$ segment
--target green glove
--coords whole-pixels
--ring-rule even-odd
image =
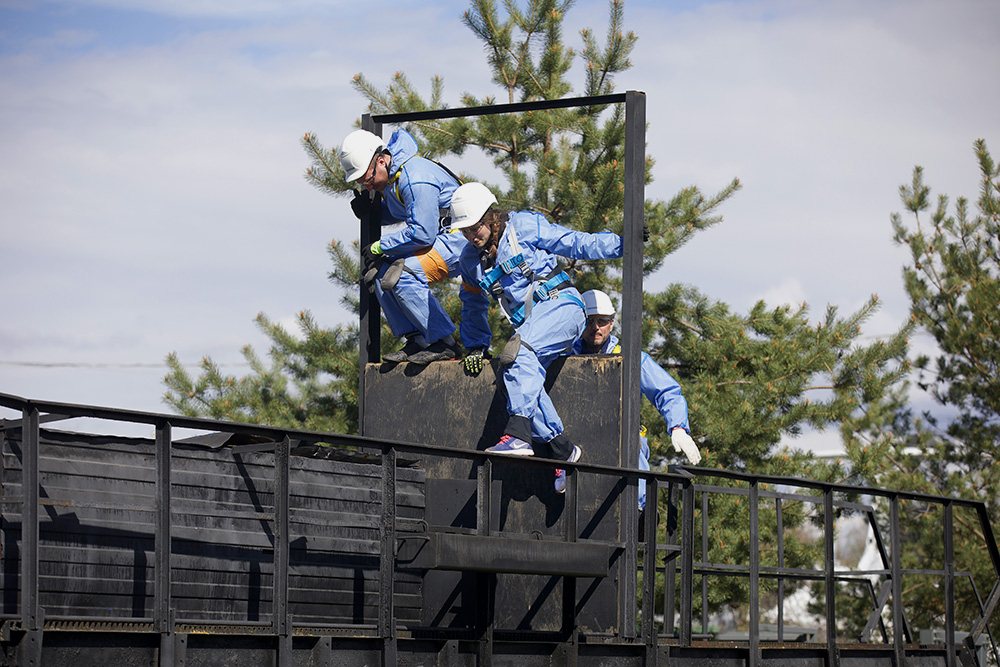
[[[370,247],[370,250],[373,255],[381,255],[383,251],[382,251],[381,247],[380,240],[376,240]]]
[[[481,372],[483,368],[484,350],[480,348],[478,349],[470,350],[464,361],[464,368],[466,373],[472,376],[476,376]]]

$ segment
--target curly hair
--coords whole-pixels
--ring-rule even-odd
[[[490,265],[495,261],[499,241],[505,230],[509,217],[508,211],[491,208],[483,215],[482,221],[490,228],[491,234],[486,246],[480,252],[480,256],[487,260]]]

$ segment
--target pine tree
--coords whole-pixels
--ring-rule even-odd
[[[202,359],[200,376],[193,380],[175,353],[171,353],[166,360],[170,370],[164,381],[168,389],[163,400],[180,414],[309,430],[356,433],[358,425],[358,347],[357,324],[328,328],[320,327],[307,310],[298,314],[298,325],[302,338],[296,337],[262,313],[257,315],[256,324],[272,342],[269,350],[270,364],[266,364],[251,346],[244,346],[242,353],[251,368],[251,374],[241,377],[225,374],[209,356]],[[328,248],[334,263],[347,261],[342,243],[335,242]],[[349,296],[343,299],[344,304],[357,310],[357,299]],[[343,288],[342,276],[331,276],[331,280]]]
[[[658,294],[644,293],[643,343],[646,350],[678,379],[689,402],[693,431],[705,455],[704,465],[835,480],[846,475],[839,466],[819,463],[806,454],[775,451],[780,438],[805,427],[828,427],[875,402],[904,373],[905,328],[888,341],[859,345],[860,326],[878,308],[875,296],[860,310],[843,318],[831,307],[821,322],[810,324],[807,305],[769,307],[761,301],[745,316],[687,286],[676,284]],[[488,184],[505,208],[541,211],[552,221],[582,231],[622,230],[624,113],[619,105],[416,122],[405,125],[426,155],[443,160],[471,149],[485,151],[506,181]],[[562,25],[571,0],[534,0],[526,4],[488,0],[473,0],[462,20],[480,38],[500,93],[495,97],[462,95],[463,106],[556,99],[572,95],[597,96],[615,92],[615,75],[630,68],[629,56],[637,37],[624,31],[624,2],[612,0],[604,43],[590,30],[582,30],[580,55],[563,42]],[[736,178],[712,195],[690,185],[667,201],[646,201],[645,216],[652,238],[645,246],[644,273],[651,274],[697,233],[721,222],[720,206],[741,188]],[[264,402],[243,398],[258,387],[270,391],[283,361],[287,342],[282,339],[273,367],[248,384],[186,380],[176,370],[168,380],[170,403],[181,408],[221,410],[220,402],[230,397],[238,416]],[[361,73],[352,81],[373,114],[410,112],[444,107],[444,82],[432,78],[429,97],[422,96],[401,71],[382,89]],[[333,148],[327,148],[310,132],[301,142],[311,161],[305,178],[324,192],[341,199],[350,193]],[[746,504],[720,502],[718,513],[733,520],[713,522],[712,544],[722,545],[710,557],[746,563]],[[613,294],[621,292],[621,262],[570,261],[566,267],[580,291],[598,287]],[[332,245],[332,281],[352,292],[357,290],[358,258],[337,241]],[[306,377],[328,371],[319,347],[306,341],[293,376],[311,393],[318,390]],[[647,403],[644,415],[655,459],[674,455],[662,422]],[[792,541],[786,544],[786,564],[794,567],[815,561],[815,546]],[[745,600],[745,581],[733,579],[713,594],[713,604]],[[460,311],[456,284],[444,283],[434,289],[450,314],[457,319]],[[584,65],[583,90],[574,92],[567,76],[576,61]],[[493,313],[494,341],[503,342],[509,332]],[[786,510],[786,526],[791,529],[809,513]],[[355,371],[345,370],[337,385],[344,388]],[[647,182],[652,181],[653,158],[646,157]],[[383,351],[393,342],[384,328]],[[483,180],[474,174],[461,174],[467,180]]]
[[[891,219],[896,242],[911,249],[911,263],[903,269],[904,284],[911,301],[911,314],[917,324],[934,337],[940,351],[934,360],[925,355],[916,358],[917,385],[955,417],[936,416],[929,411],[917,415],[907,401],[903,387],[857,421],[845,423],[844,433],[850,452],[869,454],[858,469],[875,485],[939,495],[984,500],[996,532],[996,517],[1000,515],[1000,376],[1000,322],[996,313],[1000,298],[1000,167],[994,163],[983,139],[973,144],[981,173],[980,195],[973,215],[968,199],[958,198],[950,215],[948,196],[940,196],[933,205],[930,188],[924,184],[922,167],[915,167],[910,184],[899,187],[903,206],[913,216],[909,226],[897,212]],[[926,569],[943,567],[942,513],[918,503],[906,503],[902,513],[905,540],[904,567]],[[955,510],[955,570],[971,572],[981,591],[995,577],[978,518],[970,512]],[[943,625],[944,607],[938,577],[913,578],[906,587],[912,623],[923,626]],[[971,624],[980,610],[976,594],[965,577],[956,582],[956,608],[960,622]]]

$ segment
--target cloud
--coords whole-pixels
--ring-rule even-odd
[[[794,278],[785,278],[780,284],[766,291],[760,296],[760,300],[764,301],[771,306],[786,305],[796,308],[806,301],[804,289],[798,280]]]
[[[316,192],[302,178],[308,159],[297,143],[307,130],[334,146],[365,108],[349,81],[360,71],[382,87],[400,70],[425,93],[434,74],[443,75],[446,103],[456,106],[462,93],[504,96],[491,79],[480,42],[460,21],[466,2],[410,3],[391,12],[356,3],[302,2],[52,2],[0,8],[7,30],[0,37],[0,210],[5,252],[0,274],[11,316],[0,322],[0,361],[155,362],[176,349],[185,361],[239,362],[243,343],[267,349],[252,320],[259,311],[282,323],[308,308],[323,325],[345,320],[337,290],[327,282],[329,239],[354,240],[358,231],[345,203]],[[970,144],[978,136],[999,142],[998,91],[983,83],[986,63],[998,62],[998,7],[988,2],[775,2],[626,3],[626,27],[639,33],[632,69],[618,76],[617,89],[646,91],[649,153],[657,160],[648,196],[663,200],[690,183],[712,192],[739,176],[745,188],[721,209],[726,221],[683,247],[650,282],[652,289],[677,280],[743,310],[757,299],[808,301],[815,315],[832,303],[847,312],[875,292],[884,299],[877,332],[895,330],[909,312],[899,273],[906,253],[892,244],[888,215],[900,209],[896,187],[921,163],[935,192],[974,195],[979,180]],[[0,392],[150,410],[161,410],[159,372],[142,388],[118,371],[34,371],[0,366]],[[585,0],[572,8],[564,38],[578,47],[578,28],[588,26],[604,39],[607,3]]]
[[[325,15],[337,11],[341,12],[357,4],[341,0],[40,0],[39,4],[52,9],[87,10],[109,10],[134,13],[147,13],[152,15],[203,19],[210,18],[231,18],[243,21],[268,17],[286,17],[290,15]],[[27,2],[21,7],[28,8]]]

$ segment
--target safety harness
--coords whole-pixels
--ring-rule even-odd
[[[401,205],[405,206],[400,188],[399,178],[402,173],[402,168],[410,158],[408,158],[400,163],[393,175],[389,176],[389,182],[392,186],[391,191]],[[446,231],[450,233],[450,211],[446,208],[439,208],[439,231]],[[442,163],[427,156],[421,156],[437,165],[444,171],[460,186],[464,182],[452,170]]]
[[[567,273],[557,268],[546,277],[537,276],[525,261],[512,224],[507,224],[504,234],[514,254],[511,258],[490,268],[485,265],[486,259],[482,257],[484,277],[479,283],[480,290],[488,291],[501,306],[501,310],[515,329],[530,317],[533,304],[557,297],[559,291],[568,287],[572,287],[572,283]],[[517,308],[513,308],[511,301],[504,291],[499,279],[505,274],[513,274],[516,270],[528,279],[530,296]]]
[[[405,257],[399,257],[393,261],[381,280],[381,285],[384,291],[392,290],[396,285],[404,270],[417,278],[417,274],[405,264]],[[391,191],[401,206],[405,206],[400,188],[400,178],[403,167],[409,159],[408,158],[399,164],[395,171],[389,178],[388,183],[392,186]],[[450,228],[450,210],[439,208],[439,232]],[[433,162],[441,168],[460,185],[464,182],[451,170],[443,164],[430,158],[425,158]]]

